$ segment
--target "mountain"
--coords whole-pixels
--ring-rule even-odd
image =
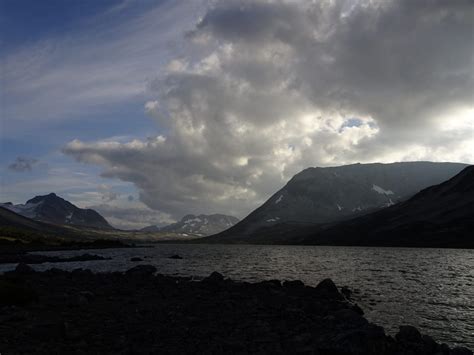
[[[18,214],[4,207],[0,207],[0,249],[3,254],[15,253],[22,252],[26,250],[40,250],[43,248],[68,248],[74,246],[77,248],[84,248],[123,247],[125,242],[133,241],[121,232],[111,229],[90,229],[69,225],[58,225],[45,222],[36,221]]]
[[[249,237],[213,236],[206,238],[202,238],[202,242],[230,242],[239,243],[243,242],[279,244],[330,245],[374,246],[474,248],[474,239],[471,234],[474,229],[474,166],[468,166],[455,176],[445,182],[424,189],[407,200],[386,208],[365,215],[342,221],[316,225],[299,225],[288,223],[283,223],[262,228]]]
[[[303,244],[379,245],[384,246],[420,246],[474,248],[474,166],[468,166],[454,177],[443,183],[425,189],[406,201],[385,209],[376,212],[334,225],[316,229],[300,240]]]
[[[63,230],[60,227],[36,221],[33,220],[18,214],[4,207],[0,207],[0,226],[3,228],[8,228],[12,229],[17,228],[21,228],[22,231],[27,232],[34,232],[55,233]]]
[[[379,209],[390,206],[407,199],[424,188],[443,182],[459,172],[468,165],[456,163],[407,162],[387,164],[376,163],[372,164],[356,164],[344,166],[306,169],[296,175],[281,189],[262,205],[233,227],[211,238],[216,241],[220,237],[226,240],[249,240],[265,231],[273,230],[278,231],[338,221],[369,213]]]
[[[22,216],[39,221],[62,225],[71,225],[104,229],[114,229],[99,213],[91,209],[82,209],[65,200],[53,193],[50,194],[42,196],[37,196],[29,200],[24,204],[13,205],[12,203],[8,203],[0,204],[0,206],[5,208]]]
[[[196,215],[190,214],[183,217],[180,221],[163,227],[153,226],[145,227],[140,231],[151,232],[171,232],[181,234],[187,234],[201,236],[207,236],[221,232],[235,225],[239,220],[235,217],[221,214],[203,215]]]

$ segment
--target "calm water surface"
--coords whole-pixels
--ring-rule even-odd
[[[268,279],[293,280],[298,279],[313,286],[328,276],[339,286],[347,286],[356,292],[355,299],[365,312],[368,319],[383,326],[392,336],[401,324],[412,324],[441,342],[462,345],[474,350],[474,251],[468,250],[390,248],[301,246],[212,245],[174,245],[166,244],[143,248],[94,250],[86,252],[113,258],[112,260],[34,265],[35,269],[42,270],[54,267],[70,270],[80,267],[97,271],[124,270],[141,263],[131,262],[130,257],[141,257],[144,261],[140,264],[151,264],[156,266],[161,274],[193,276],[197,279],[207,276],[214,270],[236,280],[257,281]],[[85,251],[64,251],[60,252],[43,252],[40,254],[68,256],[83,254]],[[9,264],[0,266],[0,272],[15,267]],[[178,261],[168,257],[177,253],[184,258]]]

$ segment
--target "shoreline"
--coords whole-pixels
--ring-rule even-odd
[[[96,240],[98,241],[88,242],[64,243],[55,245],[51,244],[46,244],[40,243],[36,244],[14,243],[8,243],[0,244],[0,265],[5,264],[19,263],[34,264],[39,264],[47,262],[69,262],[95,260],[108,260],[111,258],[105,258],[87,253],[70,258],[53,257],[39,254],[31,254],[32,252],[65,251],[95,250],[121,248],[137,248],[136,244],[126,244],[122,242],[112,241]]]
[[[383,328],[367,321],[363,316],[363,311],[350,299],[351,291],[345,287],[340,291],[328,278],[315,287],[306,286],[300,281],[281,282],[276,280],[253,283],[232,281],[215,272],[201,281],[193,281],[189,278],[167,276],[156,274],[156,268],[149,265],[139,265],[125,272],[97,273],[80,269],[69,272],[53,269],[43,272],[34,272],[32,268],[20,263],[16,270],[0,276],[1,294],[0,349],[8,354],[25,352],[46,353],[148,353],[249,353],[368,354],[473,354],[467,348],[449,349],[448,345],[437,343],[411,326],[402,326],[394,337],[385,334]]]

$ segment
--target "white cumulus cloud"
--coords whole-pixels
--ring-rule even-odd
[[[309,166],[335,165],[354,162],[414,160],[444,160],[473,162],[472,94],[473,80],[472,23],[473,9],[471,1],[325,1],[315,2],[227,0],[214,3],[187,38],[194,50],[188,57],[172,60],[167,66],[167,74],[151,82],[148,88],[153,99],[145,103],[145,109],[162,130],[161,136],[127,142],[109,141],[84,142],[75,140],[64,147],[64,152],[80,161],[103,166],[102,176],[134,183],[140,191],[140,200],[152,209],[168,213],[175,219],[189,213],[222,212],[242,217],[285,183],[292,175]]]

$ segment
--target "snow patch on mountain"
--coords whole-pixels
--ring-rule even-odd
[[[202,222],[202,220],[200,218],[196,217],[197,218],[188,219],[183,222],[186,224],[192,224],[190,225]]]
[[[373,183],[372,190],[373,190],[380,194],[389,195],[393,195],[394,193],[394,192],[390,190],[386,190],[381,187],[374,184]]]
[[[207,215],[198,215],[198,216],[190,214],[185,216],[178,222],[165,226],[160,227],[158,226],[151,226],[143,228],[142,231],[153,232],[167,232],[178,233],[182,235],[207,236],[221,232],[235,225],[239,221],[236,217],[219,214]]]

